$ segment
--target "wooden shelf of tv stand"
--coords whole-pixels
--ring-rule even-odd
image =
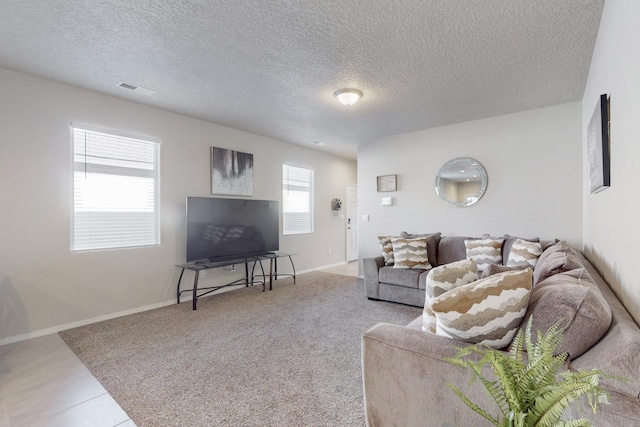
[[[262,261],[268,259],[267,256],[257,256],[233,258],[216,261],[206,260],[177,265],[181,270],[177,285],[176,296],[179,305],[181,293],[192,292],[192,304],[193,310],[197,310],[197,300],[201,297],[229,286],[239,285],[244,283],[246,287],[255,283],[255,277],[262,277],[261,283],[264,291],[266,287],[266,276],[262,265]],[[244,278],[235,280],[227,284],[221,285],[198,288],[199,271],[225,267],[240,264],[244,264],[245,270]],[[185,270],[194,271],[194,277],[193,288],[180,290],[181,283]],[[263,275],[254,275],[256,264],[260,265]],[[249,263],[253,263],[250,281],[249,276]]]

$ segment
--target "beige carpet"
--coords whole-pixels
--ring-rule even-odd
[[[64,331],[60,335],[138,426],[363,426],[364,418],[360,358],[360,337],[362,332],[379,322],[405,324],[421,314],[420,308],[366,300],[362,279],[327,273],[313,272],[298,276],[296,285],[288,278],[275,281],[273,291],[262,292],[259,286],[244,288],[200,299],[197,312],[191,311],[191,303],[183,303]]]

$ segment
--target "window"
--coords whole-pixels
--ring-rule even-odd
[[[85,126],[76,126],[72,124],[73,162],[73,207],[71,245],[71,251],[81,251],[156,245],[160,244],[159,219],[159,142],[149,139],[145,140],[110,133]]]
[[[283,234],[293,234],[312,233],[314,230],[313,217],[313,170],[286,165],[283,165]]]

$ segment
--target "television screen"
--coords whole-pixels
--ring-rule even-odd
[[[266,200],[213,198],[207,197],[187,197],[187,262],[206,260],[218,260],[229,259],[275,251],[279,250],[279,202]]]

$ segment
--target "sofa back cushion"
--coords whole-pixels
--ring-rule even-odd
[[[549,277],[561,272],[574,270],[582,267],[582,263],[579,255],[564,241],[551,246],[541,254],[537,262],[534,272],[534,286]]]
[[[431,304],[435,298],[457,287],[476,281],[478,277],[477,267],[474,261],[465,259],[433,268],[429,272],[426,277],[425,291],[426,295],[423,313],[423,323],[422,330],[433,333],[436,333],[436,318],[431,308]]]
[[[504,272],[458,287],[435,298],[431,306],[437,320],[436,334],[445,336],[471,343],[476,343],[495,348],[503,348],[510,344],[526,313],[532,286],[532,270],[528,268],[524,270]]]
[[[566,327],[559,350],[568,353],[570,359],[575,359],[591,348],[607,331],[610,327],[612,316],[610,307],[595,283],[585,268],[578,268],[570,271],[558,273],[547,278],[536,285],[533,289],[525,321],[533,315],[532,332],[535,336],[539,331],[544,332],[561,318],[565,321],[561,325]]]
[[[640,398],[640,364],[637,357],[640,353],[640,329],[624,306],[604,280],[596,271],[589,261],[580,254],[583,265],[587,270],[611,308],[612,320],[609,330],[590,350],[571,362],[572,368],[581,370],[595,368],[600,369],[609,375],[627,378],[628,381],[602,376],[599,383],[609,389],[636,399]]]
[[[452,236],[442,236],[439,241],[437,253],[437,265],[442,265],[466,259],[466,251],[465,240],[472,239],[474,237]]]

